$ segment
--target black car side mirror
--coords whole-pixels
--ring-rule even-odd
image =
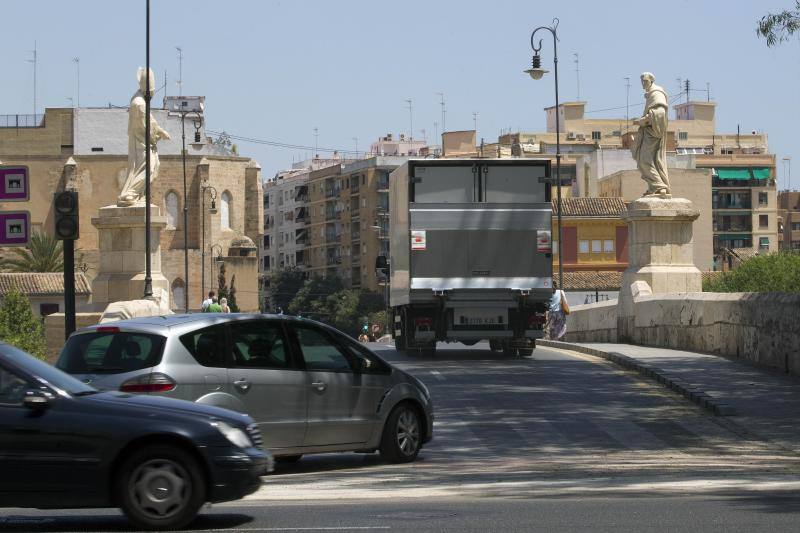
[[[44,391],[36,389],[30,389],[25,391],[22,403],[24,406],[33,411],[42,411],[48,408],[51,404],[53,400],[53,396],[50,394]]]

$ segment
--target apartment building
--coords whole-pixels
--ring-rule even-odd
[[[378,156],[320,170],[312,173],[309,181],[310,239],[308,249],[309,265],[308,269],[309,275],[336,275],[342,278],[348,286],[375,291],[383,290],[383,280],[377,277],[374,267],[376,256],[389,254],[389,221],[388,214],[389,173],[409,158],[402,156]]]
[[[712,212],[710,219],[712,236],[710,253],[715,263],[726,249],[748,249],[756,251],[775,251],[779,247],[775,155],[769,153],[767,134],[756,131],[719,134],[716,130],[716,102],[689,101],[674,105],[674,118],[670,119],[667,139],[668,165],[672,169],[686,170],[686,176],[692,175],[691,170],[709,170],[712,176],[711,183]],[[513,155],[523,157],[548,157],[554,160],[557,119],[561,130],[562,178],[574,178],[570,196],[601,196],[599,185],[602,179],[622,171],[636,171],[636,165],[629,152],[636,127],[625,119],[587,119],[586,102],[567,102],[559,106],[546,108],[546,131],[541,133],[506,133],[498,138],[498,148],[510,149]],[[641,109],[630,110],[629,117],[639,116]],[[607,196],[627,196],[613,191]]]
[[[780,248],[786,250],[800,250],[800,192],[796,191],[781,191],[778,195],[778,204],[782,221],[782,225],[780,234],[781,242]]]

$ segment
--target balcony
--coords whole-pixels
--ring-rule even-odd
[[[41,114],[16,114],[12,115],[0,115],[0,128],[31,128],[44,127],[45,123],[45,115]]]
[[[326,257],[326,265],[329,266],[340,264],[341,264],[342,260],[340,256],[335,256],[333,257],[330,256]]]
[[[714,232],[721,233],[748,233],[752,232],[752,227],[748,224],[714,224]]]
[[[748,199],[747,201],[722,201],[712,202],[712,209],[744,209],[748,210],[751,209],[751,203]]]

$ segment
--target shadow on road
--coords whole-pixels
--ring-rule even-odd
[[[38,513],[36,517],[26,516],[24,510],[11,515],[0,517],[0,531],[7,532],[118,532],[138,531],[120,514],[96,515],[79,515],[80,511],[75,511],[76,514],[50,514],[46,516],[41,516],[42,511],[31,510],[31,514]],[[254,517],[241,514],[205,514],[201,511],[196,520],[183,531],[214,531],[224,529],[241,527],[252,522]]]

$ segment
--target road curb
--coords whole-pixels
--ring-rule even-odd
[[[599,357],[614,363],[622,367],[636,372],[682,395],[688,400],[705,409],[717,416],[732,416],[736,414],[733,406],[703,391],[701,387],[687,382],[681,378],[671,376],[662,369],[618,352],[610,352],[566,342],[537,339],[535,345],[547,347],[561,348]]]

